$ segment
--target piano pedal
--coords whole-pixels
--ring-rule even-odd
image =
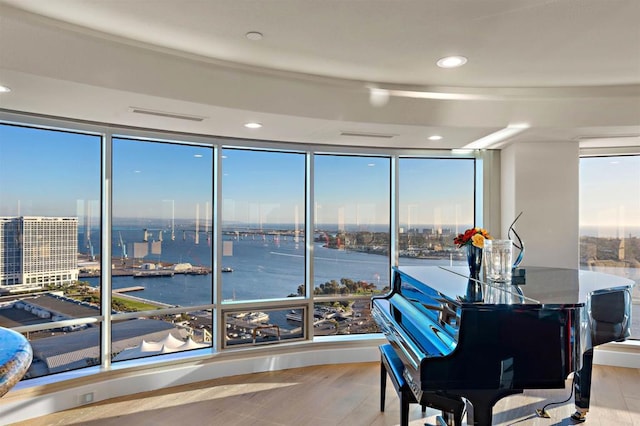
[[[536,409],[536,415],[537,413],[538,417],[545,418],[550,418],[550,415],[543,409]]]
[[[576,411],[575,413],[570,416],[571,420],[575,423],[582,423],[586,421],[586,412]]]
[[[446,422],[442,416],[437,416],[436,419],[436,425],[439,426],[449,426],[447,422]]]

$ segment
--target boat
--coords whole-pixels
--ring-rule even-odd
[[[221,270],[221,272],[230,273],[228,272],[233,272],[233,269],[230,267],[223,267]]]
[[[286,319],[290,321],[298,322],[302,322],[302,315],[301,313],[297,313],[295,310],[291,310],[286,316]]]
[[[250,323],[260,323],[268,321],[270,317],[268,313],[264,312],[249,312],[245,318],[246,321]]]

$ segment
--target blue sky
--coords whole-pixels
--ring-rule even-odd
[[[204,147],[122,139],[114,139],[113,146],[113,217],[154,218],[171,219],[173,214],[177,219],[195,218],[197,209],[201,221],[207,217],[206,209],[208,204],[208,218],[212,218],[212,162],[213,150],[209,147]]]
[[[64,132],[38,130],[4,125],[0,125],[0,215],[8,216],[21,215],[76,216],[78,200],[98,200],[100,188],[100,137]]]
[[[622,227],[627,226],[640,227],[640,156],[618,156],[616,157],[600,157],[582,158],[580,165],[580,220],[581,226],[593,226]],[[615,185],[610,184],[615,181]]]
[[[369,229],[373,226],[383,224],[389,226],[389,192],[390,162],[389,158],[324,155],[315,155],[314,169],[315,175],[315,209],[316,221],[320,226],[324,224],[355,225],[362,229]]]
[[[100,194],[100,136],[0,125],[0,216],[25,215],[82,216],[89,204],[97,217]],[[173,209],[175,218],[194,219],[198,210],[201,220],[212,215],[212,148],[177,144],[116,139],[113,145],[113,217],[155,218],[170,220]],[[305,158],[304,154],[228,149],[223,149],[223,216],[225,220],[276,223],[304,222]],[[389,222],[389,158],[315,155],[315,175],[316,215],[320,223],[358,223],[363,226]],[[400,160],[400,221],[414,225],[472,223],[473,162],[462,160],[443,161],[405,158]],[[640,226],[640,156],[608,158],[587,158],[581,160],[581,225]]]
[[[438,159],[414,159],[406,158],[399,161],[400,221],[410,227],[414,227],[421,224],[432,224],[437,226],[456,225],[468,226],[474,223],[473,199],[474,187],[474,161],[462,159],[454,159],[447,161],[442,161]]]

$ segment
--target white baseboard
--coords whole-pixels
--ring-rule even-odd
[[[594,350],[594,364],[619,367],[640,368],[640,353],[636,350],[624,350],[626,351],[611,349],[613,350],[599,348]]]

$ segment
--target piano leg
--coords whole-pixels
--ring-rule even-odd
[[[589,409],[590,403],[590,394],[592,374],[593,353],[593,349],[589,349],[584,352],[583,357],[582,368],[574,373],[574,380],[575,400],[576,412],[571,417],[574,421],[583,422]]]
[[[386,368],[383,362],[381,360],[381,364],[380,373],[381,373],[380,380],[380,412],[384,412],[385,408],[386,386],[386,381],[387,373]]]
[[[409,422],[409,414],[410,404],[411,402],[404,391],[399,393],[400,401],[401,413],[401,417],[400,426],[408,426]]]

